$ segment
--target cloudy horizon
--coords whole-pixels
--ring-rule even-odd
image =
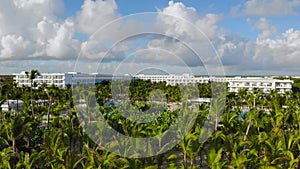
[[[196,74],[204,74],[207,70],[203,66],[208,64],[213,65],[216,61],[214,57],[219,57],[226,75],[300,75],[300,16],[300,0],[251,0],[231,1],[225,4],[216,0],[201,2],[193,0],[187,1],[150,1],[92,0],[78,1],[74,2],[70,0],[2,0],[0,4],[0,74],[10,74],[37,69],[41,72],[60,72],[79,71],[106,73],[115,73],[117,68],[123,68],[121,72],[131,71],[136,72],[148,66],[158,66],[162,69],[166,68],[168,72],[181,74],[186,72],[186,68],[190,69]],[[147,30],[155,33],[135,34]],[[125,38],[125,35],[135,35]]]

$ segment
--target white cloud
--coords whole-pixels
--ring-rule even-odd
[[[267,19],[262,17],[262,18],[258,19],[260,20],[255,23],[256,28],[257,28],[263,31],[262,32],[259,36],[258,34],[257,40],[260,40],[265,39],[273,35],[276,35],[277,33],[276,27],[272,25],[268,20],[267,22]]]
[[[136,32],[140,32],[144,28],[144,24],[145,20],[138,21],[139,18],[131,17],[125,17],[121,18],[121,16],[117,11],[117,5],[114,0],[109,0],[105,1],[99,0],[94,1],[90,0],[86,0],[82,6],[76,17],[76,27],[79,32],[90,36],[88,41],[82,43],[81,45],[80,56],[82,60],[101,60],[106,62],[113,61],[118,61],[123,60],[125,56],[124,52],[131,50],[130,44],[122,43],[122,45],[118,44],[114,46],[117,42],[126,40],[132,38],[131,36],[135,36]]]
[[[0,59],[3,60],[26,59],[64,59],[76,56],[79,46],[78,41],[73,38],[75,32],[73,23],[70,19],[62,20],[59,18],[64,12],[64,7],[63,0],[10,0],[0,1],[0,42],[1,40],[0,49]]]
[[[103,58],[104,65],[103,70],[107,69],[111,71],[131,53],[133,59],[127,59],[135,63],[124,63],[124,71],[133,67],[142,68],[146,65],[158,65],[179,71],[186,67],[200,67],[205,63],[213,63],[217,60],[216,53],[220,56],[226,70],[241,72],[245,70],[262,70],[297,68],[300,63],[300,30],[289,29],[282,34],[278,33],[276,27],[264,17],[255,22],[248,18],[247,22],[261,31],[254,42],[236,35],[228,33],[219,27],[219,22],[223,19],[223,15],[215,14],[199,15],[195,8],[186,6],[180,2],[170,1],[167,7],[159,10],[156,17],[139,16],[130,18],[123,17],[122,21],[113,23],[94,36],[87,42],[78,41],[75,37],[76,33],[82,33],[90,36],[99,28],[122,16],[117,12],[118,6],[114,0],[103,1],[99,0],[85,0],[81,9],[74,18],[63,19],[60,17],[64,12],[63,0],[1,0],[0,5],[0,71],[5,71],[5,67],[8,71],[27,69],[29,67],[52,71],[64,69],[64,64],[68,72],[74,64],[69,62],[74,61],[81,50],[83,56],[82,61],[88,61],[81,65],[80,70],[96,71],[99,60]],[[259,16],[296,15],[296,10],[300,5],[300,1],[290,0],[250,0],[235,8],[235,14],[251,16]],[[158,32],[162,35],[151,35],[143,34],[136,37],[132,35],[142,30]],[[113,43],[119,40],[123,40],[111,49],[110,53],[105,53],[112,47]],[[192,50],[200,52],[201,61]],[[50,65],[49,69],[44,65]],[[139,67],[137,62],[142,63]],[[214,45],[215,52],[211,45]],[[19,68],[12,68],[14,66]]]
[[[114,23],[107,28],[102,30],[95,35],[88,42],[84,42],[81,47],[82,61],[86,58],[91,59],[99,59],[104,58],[105,62],[111,61],[123,63],[122,60],[126,59],[126,55],[131,55],[135,58],[126,61],[134,61],[135,63],[155,65],[170,65],[177,66],[173,68],[179,70],[178,67],[186,66],[193,67],[202,66],[204,61],[205,62],[215,63],[216,54],[209,40],[215,40],[218,36],[218,22],[222,19],[222,15],[212,14],[207,14],[203,16],[198,15],[196,9],[191,7],[186,7],[183,3],[170,1],[168,6],[158,11],[158,15],[146,15],[134,16],[127,18],[123,18],[121,22]],[[111,41],[114,42],[119,40],[124,40],[124,42],[117,44],[107,56],[105,52],[112,46]],[[135,36],[138,31],[138,33],[149,32],[154,32],[158,33],[150,35],[146,33],[141,35]],[[202,62],[199,58],[192,50],[196,50],[201,56]],[[153,22],[154,28],[151,27]]]
[[[64,5],[62,0],[30,0],[26,1],[22,0],[2,0],[0,3],[0,13],[1,19],[0,26],[2,30],[0,36],[2,36],[5,34],[23,34],[27,33],[28,34],[26,38],[30,38],[35,31],[34,26],[45,17],[49,18],[51,20],[57,20],[60,15],[64,12]]]
[[[235,66],[241,69],[245,68],[250,69],[254,60],[252,58],[254,54],[255,46],[250,40],[244,39],[238,36],[234,36],[228,33],[223,32],[218,26],[219,21],[222,19],[222,15],[211,14],[207,14],[203,16],[198,15],[195,8],[187,7],[182,3],[170,1],[167,7],[159,11],[156,22],[156,30],[164,35],[149,40],[147,46],[137,50],[138,55],[134,57],[140,57],[139,59],[135,58],[134,61],[141,63],[148,63],[154,65],[162,65],[162,64],[175,66],[174,69],[179,69],[179,67],[197,67],[210,64],[214,65],[220,57],[225,67],[231,66]],[[194,50],[198,52],[199,56],[194,53]]]
[[[64,12],[63,1],[59,0],[51,1],[53,0],[38,0],[20,1],[22,0],[9,1],[5,0],[0,2],[0,25],[1,29],[0,34],[0,58],[2,61],[7,60],[24,60],[32,59],[39,60],[52,59],[56,60],[67,59],[74,59],[81,50],[85,57],[93,60],[103,58],[105,62],[116,61],[120,61],[124,59],[126,53],[134,50],[132,43],[126,43],[126,39],[124,43],[119,44],[113,48],[111,53],[107,54],[105,52],[112,46],[105,41],[110,39],[119,40],[123,38],[132,38],[125,35],[134,34],[144,28],[144,24],[147,20],[138,20],[125,19],[121,22],[113,24],[106,29],[102,31],[89,42],[80,42],[74,38],[75,33],[78,32],[90,35],[101,27],[120,16],[117,12],[117,6],[114,0],[102,1],[98,0],[94,1],[90,0],[86,0],[77,15],[75,19],[68,18],[63,20],[58,17]],[[157,30],[163,34],[172,38],[179,38],[190,45],[191,48],[201,51],[203,61],[212,59],[216,53],[210,49],[208,38],[214,42],[219,40],[218,23],[222,18],[222,15],[210,14],[199,16],[195,8],[190,7],[186,7],[183,3],[170,1],[168,6],[160,11],[155,21]],[[202,64],[198,57],[182,43],[177,42],[174,40],[159,37],[155,39],[150,38],[147,45],[139,47],[136,52],[144,53],[143,57],[140,61],[173,65],[182,65],[183,60],[188,66],[201,66]],[[215,42],[217,48],[220,46],[224,48],[230,44],[238,46],[243,46],[236,43],[227,42],[227,38],[223,45]],[[150,49],[155,49],[156,56],[151,55],[154,50]],[[229,53],[227,49],[222,53]],[[122,24],[122,30],[120,30],[120,24]],[[168,55],[166,51],[172,52]],[[174,16],[183,19],[174,18]],[[139,52],[143,50],[147,52]]]
[[[300,63],[300,30],[289,29],[280,35],[277,31],[276,27],[271,24],[266,18],[259,18],[258,22],[253,22],[248,19],[247,22],[251,24],[261,31],[261,33],[257,35],[256,41],[252,42],[244,39],[231,36],[226,36],[227,40],[222,40],[221,44],[218,49],[223,61],[224,65],[230,67],[230,65],[236,68],[240,72],[245,72],[251,70],[261,71],[264,73],[275,71],[279,72],[282,71],[292,71],[299,70],[298,66]]]
[[[74,69],[75,61],[61,60],[9,60],[5,61],[1,61],[0,64],[0,74],[19,73],[22,71],[29,71],[33,69],[36,69],[40,71],[41,72],[69,72],[74,71]]]
[[[252,57],[254,53],[254,44],[250,41],[246,39],[244,39],[238,36],[234,36],[229,34],[228,35],[224,35],[220,36],[218,40],[215,40],[215,45],[217,49],[219,56],[220,56],[225,67],[228,66],[235,66],[241,68],[239,69],[243,69],[251,67],[252,63]]]
[[[257,63],[262,62],[268,68],[276,67],[279,68],[285,68],[298,67],[300,63],[300,30],[288,29],[288,30],[284,32],[281,36],[275,39],[271,39],[269,38],[261,40],[256,41],[256,52],[254,58],[254,59]]]
[[[149,63],[155,65],[159,64],[164,65],[186,66],[197,66],[202,65],[202,63],[198,56],[194,53],[192,49],[183,42],[177,41],[173,39],[164,37],[160,38],[159,38],[151,40],[148,44],[146,48],[142,49],[138,49],[136,53],[137,53],[136,57],[140,57],[139,62],[142,63]]]
[[[215,14],[207,14],[203,17],[199,16],[195,8],[190,7],[186,7],[183,3],[179,2],[175,3],[173,1],[169,1],[169,6],[158,12],[159,12],[157,20],[157,24],[159,28],[163,29],[167,36],[178,37],[185,39],[185,38],[193,40],[208,40],[204,37],[206,36],[210,39],[214,38],[217,33],[217,23],[221,20],[222,16]],[[194,27],[200,30],[200,32],[195,32]],[[205,34],[205,36],[202,35]]]
[[[46,14],[48,14],[52,17],[56,17],[62,15],[64,12],[64,5],[62,1],[60,0],[25,0],[27,1],[21,0],[13,0],[14,5],[19,9],[22,9],[28,11],[32,11],[32,14],[39,16]]]
[[[300,1],[298,0],[249,0],[244,3],[244,4],[233,7],[231,13],[234,15],[258,16],[280,16],[295,15],[297,14],[296,9],[300,7]]]
[[[152,41],[151,39],[143,52],[143,61],[152,62],[152,63],[182,66],[189,66],[193,67],[198,66],[203,66],[204,63],[215,62],[216,54],[209,40],[214,40],[218,34],[218,23],[222,16],[215,14],[207,14],[203,16],[198,15],[196,9],[191,7],[186,7],[183,3],[170,1],[167,7],[159,11],[155,23],[155,31],[162,33],[161,37],[155,37]],[[193,52],[196,52],[202,56],[198,56]]]
[[[92,0],[85,0],[83,6],[82,4],[81,10],[78,14],[76,20],[77,20],[78,28],[79,31],[88,35],[91,35],[100,28],[104,26],[110,22],[116,19],[121,16],[117,13],[117,5],[114,0],[109,0],[105,1],[99,0],[94,1]]]
[[[253,57],[253,63],[259,67],[266,70],[279,69],[281,70],[293,68],[293,69],[300,64],[300,31],[290,28],[280,35],[278,35],[275,27],[265,18],[260,18],[258,22],[255,23],[256,28],[260,29],[262,32],[258,35],[255,43],[255,47]]]
[[[77,56],[78,54],[80,43],[76,40],[73,39],[74,32],[75,32],[74,28],[74,24],[72,20],[67,20],[62,24],[61,24],[59,28],[57,30],[56,35],[52,38],[48,40],[48,43],[46,47],[46,52],[47,56],[49,56],[58,58],[62,57],[65,59],[69,58],[73,58]]]
[[[30,42],[26,40],[21,36],[13,35],[6,35],[1,38],[1,43],[2,49],[0,54],[0,58],[3,59],[9,59],[10,57],[14,57],[18,58],[20,55],[20,53],[27,55],[31,53],[32,51],[32,47]],[[25,50],[28,53],[24,53]]]

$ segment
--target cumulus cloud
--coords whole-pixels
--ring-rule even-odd
[[[179,67],[203,67],[203,65],[207,65],[218,66],[219,61],[220,58],[225,67],[234,66],[240,69],[250,69],[254,62],[253,61],[255,46],[251,41],[241,37],[232,35],[221,30],[218,26],[219,22],[223,17],[222,15],[212,14],[207,14],[203,16],[198,15],[196,9],[191,7],[186,7],[183,3],[170,1],[168,6],[158,11],[158,14],[156,18],[154,30],[161,33],[160,35],[153,36],[147,39],[145,35],[144,40],[136,42],[147,42],[146,46],[141,46],[140,48],[136,48],[136,52],[132,57],[135,59],[128,59],[127,61],[137,62],[141,64],[164,65],[175,66],[177,70]],[[265,30],[269,27],[263,27],[263,20],[261,24],[257,23],[257,26]],[[119,59],[125,59],[120,57]]]
[[[257,37],[256,41],[254,45],[255,45],[253,56],[253,64],[252,68],[258,67],[258,68],[266,70],[280,69],[281,70],[285,69],[289,69],[298,65],[299,65],[300,61],[299,57],[300,53],[300,30],[295,30],[291,28],[280,34],[277,33],[276,27],[271,24],[266,18],[261,18],[254,24],[257,29],[261,30],[261,33]]]
[[[207,14],[203,16],[198,15],[196,9],[191,7],[186,7],[183,3],[170,1],[168,6],[158,11],[157,17],[149,19],[155,19],[154,30],[162,33],[165,37],[155,37],[153,36],[148,39],[133,41],[127,35],[135,35],[135,32],[139,32],[143,29],[147,30],[145,23],[147,19],[138,17],[134,20],[125,18],[120,22],[114,23],[94,36],[88,42],[81,42],[74,37],[76,32],[82,33],[90,36],[103,26],[121,16],[117,11],[117,6],[114,0],[103,1],[99,0],[94,1],[90,0],[86,0],[77,14],[75,18],[60,19],[60,15],[64,12],[63,0],[31,0],[27,1],[15,0],[11,1],[5,0],[0,2],[0,28],[0,58],[2,61],[7,60],[24,60],[29,59],[42,60],[48,59],[61,60],[74,59],[81,50],[85,58],[93,60],[102,58],[104,62],[121,61],[131,52],[135,52],[142,58],[140,61],[151,63],[156,63],[174,65],[202,66],[202,62],[213,62],[217,51],[212,51],[212,47],[209,40],[219,47],[223,49],[222,55],[233,49],[230,44],[239,48],[243,45],[227,41],[221,42],[225,44],[215,43],[218,39],[218,22],[222,19],[222,15],[212,14]],[[119,43],[110,50],[112,44],[108,41],[112,39],[115,41],[124,39],[124,43]],[[193,49],[201,51],[201,59],[193,53]],[[145,46],[135,46],[141,42]],[[176,40],[176,38],[184,41],[182,42]],[[183,43],[188,43],[188,47]],[[109,49],[111,53],[106,53]],[[126,41],[132,41],[130,44]]]
[[[261,18],[255,23],[255,27],[261,30],[262,32],[259,36],[258,34],[257,40],[262,40],[268,38],[273,35],[276,35],[277,33],[276,27],[271,24],[266,18],[263,17]]]
[[[196,66],[201,66],[203,65],[201,60],[188,45],[184,44],[184,42],[178,41],[171,38],[163,37],[155,39],[154,39],[150,41],[149,42],[146,48],[142,49],[138,49],[137,52],[136,57],[137,57],[141,58],[138,60],[142,63],[151,63],[155,65],[160,64],[165,65]]]
[[[195,8],[186,6],[183,2],[170,1],[166,7],[158,10],[157,15],[145,15],[134,17],[125,17],[115,23],[110,22],[121,17],[117,10],[118,6],[114,0],[85,0],[81,8],[74,17],[61,19],[64,12],[63,0],[1,0],[0,5],[0,72],[6,67],[17,65],[20,70],[28,67],[45,68],[48,63],[53,71],[63,69],[66,63],[68,70],[74,65],[69,63],[74,60],[81,51],[83,61],[87,61],[77,70],[95,72],[101,58],[105,65],[101,68],[112,71],[120,63],[124,64],[124,71],[133,68],[142,68],[146,65],[164,65],[170,69],[183,70],[182,67],[201,67],[205,64],[214,64],[219,55],[224,66],[228,70],[234,68],[239,71],[246,69],[272,69],[276,67],[295,67],[299,65],[300,45],[300,31],[291,28],[280,34],[276,28],[265,16],[254,22],[247,20],[252,26],[261,31],[254,42],[223,30],[219,25],[224,15],[209,13],[201,16]],[[252,16],[263,16],[296,15],[296,9],[300,6],[300,1],[292,0],[249,0],[232,10],[234,14]],[[77,32],[91,37],[88,41],[76,39]],[[96,34],[93,34],[108,23],[112,23]],[[136,35],[144,31],[149,33]],[[11,72],[17,68],[8,68]],[[159,33],[151,35],[151,31]],[[193,52],[197,51],[201,58]],[[30,65],[32,60],[34,64]]]
[[[175,55],[169,55],[165,54],[160,56],[164,57],[160,59],[151,55],[151,50],[147,51],[149,54],[144,53],[144,57],[148,58],[148,60],[159,60],[159,63],[172,64],[184,66],[197,67],[206,65],[218,66],[218,60],[220,59],[225,68],[233,67],[238,70],[250,69],[254,67],[253,57],[255,53],[255,44],[248,39],[243,38],[237,35],[234,35],[222,30],[218,25],[223,16],[215,14],[207,14],[203,16],[198,15],[195,8],[186,7],[183,3],[175,3],[170,0],[169,6],[159,11],[157,22],[159,26],[160,30],[164,31],[166,36],[178,38],[184,41],[180,42],[172,41],[165,38],[152,40],[148,45],[148,49],[163,49],[169,51]],[[263,20],[257,22],[257,26],[263,30],[267,35],[267,30],[273,28],[268,22]],[[198,51],[199,57],[192,52],[181,43],[183,42],[189,45],[188,47],[195,51]],[[182,18],[188,22],[181,21],[177,19]],[[179,18],[172,18],[168,15],[174,16]],[[264,35],[266,39],[269,36]],[[195,26],[198,30],[193,29]],[[178,60],[179,57],[182,60]]]
[[[207,14],[203,16],[198,15],[196,9],[191,7],[186,7],[183,3],[170,1],[167,7],[160,9],[156,15],[147,14],[138,16],[134,16],[127,18],[123,18],[121,22],[114,22],[108,27],[93,35],[89,41],[82,44],[81,53],[83,57],[82,60],[89,59],[103,59],[102,62],[116,62],[124,64],[129,64],[128,61],[136,63],[134,64],[162,65],[177,66],[173,69],[179,70],[179,67],[192,67],[203,66],[204,63],[214,64],[216,63],[217,55],[210,40],[215,40],[218,36],[218,22],[222,19],[222,15],[212,14]],[[200,57],[196,55],[195,51],[199,53]],[[118,42],[119,43],[115,46],[114,42]],[[104,52],[110,50],[108,54]],[[112,49],[109,48],[114,45]],[[133,58],[135,59],[129,59],[129,57]]]
[[[125,53],[132,49],[129,43],[124,43],[120,44],[119,41],[125,41],[131,38],[136,35],[136,32],[139,32],[144,29],[145,20],[138,21],[139,17],[122,17],[117,11],[118,7],[114,0],[103,1],[101,0],[91,1],[93,0],[86,0],[82,6],[76,17],[76,27],[78,32],[85,34],[89,36],[89,40],[82,43],[80,49],[80,60],[101,61],[105,62],[114,61],[121,61],[126,56]]]
[[[220,36],[218,41],[216,41],[216,44],[218,53],[222,60],[222,63],[226,66],[234,66],[239,67],[243,69],[251,67],[252,63],[252,57],[254,53],[254,45],[251,41],[244,38],[238,36],[228,35],[223,35],[221,36]]]
[[[114,0],[109,0],[105,1],[99,0],[94,1],[92,0],[85,0],[83,6],[82,4],[81,10],[78,14],[76,18],[78,30],[79,31],[88,35],[91,35],[100,28],[104,26],[110,22],[121,16],[117,12],[117,5]]]
[[[299,30],[295,30],[291,28],[284,32],[281,36],[274,39],[269,38],[261,40],[257,40],[256,45],[255,55],[254,58],[256,62],[263,62],[267,68],[278,66],[277,68],[287,68],[297,66],[300,64],[300,32]]]
[[[74,24],[72,20],[67,20],[59,26],[56,32],[56,35],[48,40],[48,44],[46,46],[46,50],[47,56],[56,57],[64,56],[64,59],[70,58],[75,58],[73,57],[77,56],[77,52],[79,51],[79,47],[80,43],[76,40],[73,39],[74,31],[75,33]]]
[[[59,16],[64,13],[64,5],[62,0],[26,0],[28,1],[20,0],[2,0],[0,3],[0,15],[1,23],[0,21],[1,32],[0,36],[11,34],[22,34],[26,38],[30,38],[35,31],[34,26],[45,17],[46,17],[52,20],[57,20]]]
[[[21,36],[13,35],[6,35],[1,38],[1,46],[2,46],[0,58],[3,59],[8,59],[11,57],[20,57],[20,53],[21,53],[25,54],[22,52],[26,51],[25,56],[27,53],[27,55],[31,53],[32,51],[32,47],[30,42],[26,40]]]
[[[296,9],[299,9],[300,5],[300,1],[296,0],[249,0],[244,3],[239,5],[232,8],[231,13],[231,14],[236,15],[257,16],[280,16],[295,15],[297,14]]]
[[[217,34],[217,23],[222,19],[222,15],[212,14],[207,14],[204,16],[199,16],[195,8],[190,7],[186,7],[183,3],[170,1],[168,6],[162,10],[158,11],[159,12],[157,20],[157,25],[169,36],[175,37],[186,38],[193,40],[205,40],[214,38]],[[194,29],[195,26],[199,31],[196,32]]]
[[[62,0],[30,0],[26,1],[22,0],[4,0],[0,2],[0,42],[1,40],[0,49],[0,59],[3,60],[26,59],[63,59],[75,57],[79,49],[79,45],[78,40],[74,39],[74,22],[70,19],[62,20],[59,18],[64,12],[64,5]]]
[[[218,22],[222,19],[222,15],[212,14],[207,14],[203,16],[198,15],[196,9],[191,7],[186,7],[183,3],[170,1],[168,6],[158,11],[155,23],[154,30],[161,33],[162,37],[156,37],[148,42],[146,49],[143,53],[144,60],[151,61],[157,63],[172,64],[184,66],[203,66],[204,63],[212,63],[216,57],[216,53],[211,45],[210,41],[216,38],[218,34]],[[166,54],[166,50],[170,52],[170,54]],[[151,54],[152,51],[155,54]],[[199,57],[196,53],[200,55]],[[156,56],[160,56],[160,58]]]

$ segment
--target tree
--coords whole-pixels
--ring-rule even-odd
[[[49,103],[48,101],[47,119],[47,128],[50,129],[50,110],[52,105],[54,101],[57,90],[54,89],[50,87],[51,88],[46,88],[45,91],[47,95]]]
[[[31,70],[30,74],[29,72],[25,72],[27,77],[30,81],[30,88],[31,100],[32,114],[34,117],[34,107],[33,103],[32,90],[34,78],[35,80],[39,75],[40,77],[40,72],[37,70]]]

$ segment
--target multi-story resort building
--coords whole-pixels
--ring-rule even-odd
[[[286,92],[290,92],[292,91],[292,87],[293,81],[288,79],[281,80],[268,77],[248,77],[244,78],[238,77],[234,77],[236,78],[230,78],[227,80],[228,84],[229,91],[232,92],[238,92],[240,89],[245,88],[249,90],[247,91],[251,91],[255,88],[260,89],[265,93],[269,93],[272,90],[274,90],[281,94],[285,93]]]
[[[95,73],[87,74],[89,73],[72,72],[68,72],[66,73],[40,73],[42,74],[34,79],[33,78],[33,83],[35,83],[38,85],[45,84],[49,86],[54,85],[60,88],[64,88],[68,85],[79,84],[94,84],[102,81],[105,80],[111,81],[112,80],[129,79],[132,77],[129,75],[123,75],[113,76],[109,74],[99,74]],[[20,87],[24,85],[25,86],[30,86],[31,84],[30,80],[28,79],[26,74],[24,70],[23,72],[22,72],[18,74],[13,74],[14,76],[14,80],[18,85]]]
[[[52,85],[54,85],[60,88],[65,88],[67,84],[69,84],[71,83],[72,75],[71,73],[42,73],[42,74],[33,80],[33,82],[39,85],[43,84],[43,83],[49,86]],[[13,74],[14,76],[14,80],[18,85],[19,86],[30,86],[31,84],[31,83],[24,70],[23,72],[22,72],[18,74]]]
[[[195,77],[189,74],[176,75],[172,74],[168,75],[151,75],[137,74],[139,75],[135,75],[134,78],[146,80],[150,80],[152,82],[166,82],[167,85],[169,85],[173,86],[177,84],[182,84],[186,85],[188,84],[203,83],[207,83],[211,80],[210,79],[209,77]]]
[[[247,91],[251,91],[255,88],[260,89],[265,93],[269,93],[271,90],[275,90],[279,93],[282,94],[286,92],[291,92],[292,88],[293,81],[288,79],[280,80],[275,78],[269,77],[195,77],[189,74],[177,75],[148,75],[140,74],[135,76],[135,78],[137,78],[145,80],[149,80],[153,82],[160,82],[165,81],[167,85],[171,85],[182,84],[186,85],[189,84],[201,83],[218,82],[223,82],[227,83],[227,85],[229,92],[237,92],[241,89],[245,88],[249,90]]]
[[[32,81],[36,83],[41,84],[54,85],[61,88],[65,88],[68,84],[70,85],[79,83],[82,84],[91,84],[103,81],[104,80],[113,80],[130,79],[132,78],[145,80],[149,80],[152,82],[166,82],[167,85],[171,85],[173,86],[177,84],[184,84],[182,85],[201,83],[218,82],[222,82],[227,83],[227,85],[229,92],[238,92],[240,89],[245,88],[249,90],[247,91],[252,91],[254,88],[261,89],[263,92],[268,93],[272,90],[276,90],[278,93],[282,94],[286,92],[291,92],[292,88],[293,81],[288,79],[280,80],[273,77],[210,77],[206,76],[198,77],[188,74],[176,75],[172,74],[166,75],[150,75],[140,74],[132,76],[130,75],[122,75],[114,76],[106,74],[90,74],[75,72],[70,72],[66,73],[41,73],[43,74]],[[26,75],[24,71],[19,74],[14,74],[14,79],[16,83],[20,86],[30,86],[30,81]]]

